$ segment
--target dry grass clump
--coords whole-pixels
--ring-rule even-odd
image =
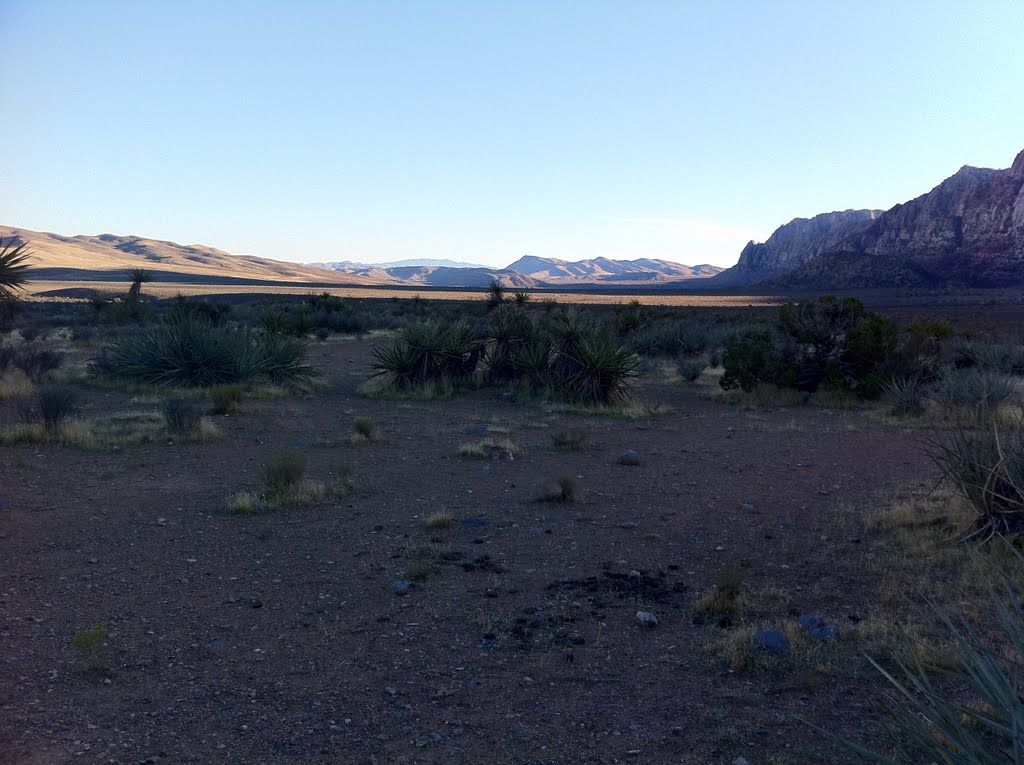
[[[227,500],[227,508],[233,514],[248,514],[285,508],[315,505],[330,499],[347,495],[352,489],[351,472],[346,465],[333,465],[330,472],[331,479],[329,483],[304,479],[306,464],[305,456],[294,451],[280,455],[263,466],[265,488],[261,491],[240,491]]]
[[[748,567],[741,563],[730,563],[722,567],[717,574],[714,586],[697,598],[693,605],[694,615],[723,616],[733,617],[742,615],[747,609],[748,604],[744,594],[744,584]]]
[[[490,438],[486,438],[478,442],[460,445],[457,450],[458,456],[476,459],[503,459],[510,460],[522,453],[522,448],[510,440],[506,439],[498,441]]]
[[[553,448],[560,451],[581,451],[586,443],[587,435],[583,430],[566,429],[554,433],[551,438]]]
[[[575,476],[566,473],[559,476],[552,487],[545,491],[540,498],[543,501],[563,503],[577,503],[582,501],[582,491]]]
[[[366,443],[377,440],[378,436],[378,430],[376,422],[371,417],[357,417],[353,423],[355,431],[353,435],[349,437],[348,443],[353,444]]]
[[[234,413],[240,410],[245,390],[243,385],[235,383],[227,383],[211,386],[209,394],[214,414],[222,415]]]
[[[152,411],[130,411],[91,420],[66,419],[47,426],[43,421],[37,420],[10,426],[0,431],[0,445],[14,445],[45,444],[82,449],[88,451],[113,451],[142,444],[173,441],[178,442],[207,442],[221,437],[220,431],[209,422],[201,419],[196,427],[188,431],[176,432],[170,429],[163,413]]]
[[[426,517],[423,522],[425,528],[430,529],[444,529],[449,528],[455,525],[456,519],[454,515],[447,511],[439,511]]]

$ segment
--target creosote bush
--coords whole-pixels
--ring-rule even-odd
[[[577,503],[581,501],[582,497],[580,486],[575,476],[568,473],[564,473],[557,478],[553,487],[542,495],[541,499],[545,501],[565,503]]]
[[[357,435],[366,440],[375,440],[377,435],[377,427],[376,423],[371,417],[359,417],[354,420],[354,427]]]

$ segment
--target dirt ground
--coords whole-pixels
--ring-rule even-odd
[[[931,486],[937,476],[915,433],[880,424],[863,412],[805,408],[755,412],[709,399],[695,386],[644,378],[637,395],[672,411],[642,420],[587,416],[505,400],[492,390],[471,392],[449,401],[390,401],[362,398],[355,389],[366,379],[371,341],[336,341],[313,347],[330,389],[317,395],[247,401],[240,414],[213,418],[225,438],[206,444],[161,443],[102,453],[38,446],[0,447],[0,762],[7,763],[670,763],[830,763],[853,761],[807,724],[883,743],[885,720],[874,671],[847,641],[819,648],[832,669],[817,689],[798,682],[808,668],[783,657],[770,669],[732,670],[714,647],[729,627],[694,618],[692,605],[726,563],[745,562],[750,592],[784,592],[787,605],[769,624],[805,613],[822,613],[846,632],[863,617],[873,584],[862,575],[867,545],[859,519],[900,489]],[[354,493],[315,507],[233,516],[225,508],[231,493],[261,485],[260,465],[290,449],[306,454],[310,478],[322,478],[340,461],[353,467]],[[102,657],[110,671],[91,671],[72,638],[94,624],[110,627]],[[157,403],[124,393],[92,390],[84,414],[91,417]],[[515,441],[525,452],[476,460],[456,456],[458,446],[488,436]],[[583,501],[573,504],[543,503],[536,498],[563,472],[577,477]],[[371,443],[346,443],[356,416],[373,417],[381,436]],[[551,435],[569,427],[588,434],[581,452],[557,451]],[[394,590],[413,562],[426,560],[434,570],[402,595]],[[426,529],[423,518],[445,510],[456,518],[452,528]],[[16,420],[15,402],[0,402],[0,423]],[[639,454],[639,466],[618,463],[629,448]],[[636,612],[653,612],[657,626],[643,626]]]

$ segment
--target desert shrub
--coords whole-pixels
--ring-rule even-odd
[[[624,305],[616,305],[613,310],[616,330],[621,337],[637,331],[649,325],[652,320],[651,312],[637,300],[633,300]]]
[[[840,299],[826,296],[816,301],[807,300],[781,306],[776,330],[748,330],[732,338],[722,355],[725,372],[720,382],[723,388],[740,388],[749,392],[758,383],[767,382],[811,392],[822,386],[849,389],[865,397],[873,398],[881,394],[885,383],[904,369],[904,360],[899,350],[899,327],[881,315],[867,312],[861,302],[853,298]]]
[[[76,391],[68,387],[47,385],[40,388],[35,395],[32,406],[24,412],[24,418],[29,421],[41,422],[47,432],[51,433],[59,429],[61,425],[77,413],[79,409],[79,399]]]
[[[244,386],[236,383],[227,383],[213,386],[209,392],[213,413],[220,415],[229,414],[239,410],[244,394]]]
[[[296,452],[290,452],[281,455],[263,466],[263,475],[266,486],[272,490],[280,490],[295,486],[301,481],[305,471],[306,459],[303,454]]]
[[[765,330],[748,330],[733,337],[727,345],[723,355],[724,372],[719,385],[726,390],[739,388],[748,392],[752,391],[757,384],[764,382],[775,382],[778,378],[779,358],[776,352],[772,333]]]
[[[16,355],[16,348],[9,346],[0,346],[0,375],[7,371],[12,365]]]
[[[483,352],[483,346],[472,327],[466,321],[458,321],[447,324],[433,323],[413,324],[403,330],[392,346],[375,348],[371,364],[372,376],[382,382],[386,387],[401,391],[407,391],[430,385],[459,387],[470,382]]]
[[[266,381],[283,384],[310,383],[318,375],[313,368],[302,363],[306,350],[306,344],[297,339],[256,332],[231,325],[220,325],[195,317],[175,317],[159,324],[139,328],[120,337],[100,358],[93,360],[90,368],[94,374],[149,384],[200,387],[256,381]]]
[[[959,496],[966,501],[975,514],[975,522],[964,534],[965,539],[990,537],[995,534],[1024,533],[1024,430],[1019,428],[1011,434],[1000,434],[996,427],[974,431],[957,430],[945,439],[933,441],[931,456]]]
[[[688,382],[693,382],[697,380],[700,375],[707,366],[707,360],[703,357],[680,357],[677,362],[677,369],[681,377]]]
[[[921,381],[918,377],[896,377],[882,385],[883,396],[890,405],[894,414],[910,415],[922,413],[924,402]]]
[[[631,337],[630,343],[638,353],[648,356],[672,356],[687,355],[691,356],[713,351],[724,346],[733,332],[727,328],[688,319],[672,319],[658,322]]]
[[[978,419],[989,417],[1011,398],[1015,392],[1015,385],[1013,380],[1001,374],[982,369],[973,368],[958,370],[948,370],[929,388],[928,397],[947,411],[962,410],[971,413]]]
[[[95,673],[104,673],[109,672],[111,668],[107,658],[109,634],[109,628],[104,624],[99,624],[80,630],[72,637],[71,644],[86,662],[87,671]]]
[[[33,346],[24,346],[14,350],[11,363],[28,377],[34,381],[38,382],[48,373],[62,367],[64,356],[60,352]]]
[[[556,383],[558,392],[573,402],[589,405],[612,405],[621,403],[628,399],[627,381],[635,375],[639,360],[632,350],[607,333],[597,332],[579,341],[570,355],[565,354],[571,363],[569,373],[558,377]]]
[[[226,320],[232,309],[231,304],[220,302],[216,303],[206,300],[179,295],[172,299],[168,313],[172,316],[182,317],[197,318],[214,323],[220,323]]]
[[[522,306],[529,302],[530,298],[530,294],[525,291],[517,291],[513,293],[513,299],[516,304]]]
[[[987,596],[979,605],[980,617],[932,605],[931,621],[945,639],[945,647],[953,658],[958,689],[952,694],[948,683],[939,681],[916,656],[913,662],[897,660],[894,672],[870,658],[876,669],[888,680],[894,692],[889,697],[896,714],[900,762],[945,763],[952,765],[987,765],[1024,762],[1024,696],[1021,692],[1021,679],[1024,675],[1024,601],[1014,583],[1013,572],[976,560],[977,566],[987,565]],[[893,764],[897,760],[844,740],[845,745],[870,762]],[[1020,568],[1024,562],[1017,552],[1010,565]]]
[[[164,417],[168,430],[172,433],[178,434],[195,432],[199,427],[201,419],[201,413],[195,405],[181,399],[168,399],[164,406]]]

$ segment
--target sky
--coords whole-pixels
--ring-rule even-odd
[[[64,234],[130,234],[297,262],[446,258],[503,267],[523,255],[566,259],[643,257],[730,266],[748,240],[762,241],[786,221],[838,209],[889,207],[924,193],[964,164],[1007,168],[1024,143],[1024,3],[1008,0],[814,2],[602,0],[427,0],[345,2],[0,0],[0,95],[0,224]]]

